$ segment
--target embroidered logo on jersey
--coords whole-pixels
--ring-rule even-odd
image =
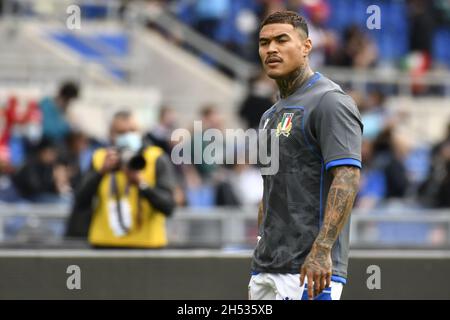
[[[290,133],[292,126],[292,120],[294,113],[284,113],[281,121],[278,125],[277,127],[276,134],[278,136],[283,135],[286,137],[287,137],[291,134]]]

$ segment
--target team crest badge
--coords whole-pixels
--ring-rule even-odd
[[[291,134],[290,133],[292,126],[292,120],[294,113],[284,113],[281,121],[278,125],[276,131],[276,136],[285,135],[283,136],[287,137]]]

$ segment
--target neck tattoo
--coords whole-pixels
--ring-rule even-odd
[[[280,94],[283,99],[290,95],[298,88],[313,74],[312,70],[308,67],[300,67],[290,74],[285,78],[277,80],[277,84],[279,88]]]

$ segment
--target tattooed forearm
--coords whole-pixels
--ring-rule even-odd
[[[304,66],[306,67],[301,67],[288,75],[286,78],[276,80],[282,98],[285,98],[291,94],[307,80],[313,73],[309,66]]]
[[[358,168],[345,166],[333,168],[332,171],[334,178],[328,195],[324,221],[317,237],[309,253],[300,269],[300,281],[302,286],[306,276],[308,280],[308,295],[310,299],[325,288],[330,286],[332,271],[332,266],[331,249],[349,216],[358,190],[360,173]]]
[[[318,236],[315,241],[315,245],[331,251],[331,249],[338,236],[350,215],[359,186],[360,172],[359,168],[347,166],[342,166],[332,169],[332,173],[334,177],[328,196],[327,201],[324,220]]]

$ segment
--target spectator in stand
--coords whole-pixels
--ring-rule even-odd
[[[217,33],[220,27],[221,23],[227,16],[229,12],[230,8],[230,0],[197,0],[195,6],[195,13],[197,20],[196,25],[196,29],[201,33],[207,37],[211,39],[215,39],[217,37]]]
[[[150,143],[159,147],[163,149],[166,153],[170,155],[173,145],[171,141],[171,135],[173,130],[177,128],[177,113],[171,107],[167,106],[162,106],[159,113],[159,117],[157,125],[154,127],[146,134],[145,139],[149,141]]]
[[[328,2],[324,0],[304,1],[306,0],[296,0],[292,1],[289,1],[291,10],[303,13],[307,16],[308,20],[309,35],[315,45],[309,57],[310,65],[314,68],[319,68],[323,66],[331,55],[337,50],[337,38],[334,32],[325,27],[330,15],[330,6]]]
[[[364,137],[362,153],[364,160],[364,167],[362,171],[362,177],[361,190],[358,197],[357,206],[367,209],[371,209],[381,204],[382,200],[397,198],[401,198],[406,197],[410,183],[405,164],[405,160],[409,150],[409,146],[400,134],[396,133],[395,128],[395,123],[396,119],[387,114],[384,110],[384,97],[378,92],[374,92],[370,94],[370,98],[363,101],[359,104],[361,111],[362,119],[364,126]],[[352,96],[360,100],[359,95],[353,91]]]
[[[21,197],[16,190],[13,184],[11,177],[14,172],[14,169],[10,162],[9,151],[8,149],[0,145],[0,202],[15,202],[20,201]]]
[[[96,147],[100,146],[99,144],[95,145],[88,136],[84,133],[80,131],[71,131],[67,137],[65,143],[66,148],[65,148],[63,156],[64,160],[67,164],[70,175],[70,181],[71,185],[74,190],[77,188],[81,181],[82,177],[90,168],[91,161],[92,155]]]
[[[203,141],[203,135],[205,131],[211,129],[223,131],[224,129],[224,124],[222,115],[217,108],[213,105],[207,105],[202,108],[201,113],[202,132],[194,132],[192,136],[194,140],[191,142],[198,141],[202,141],[202,156],[205,149],[209,144],[209,142]],[[201,178],[207,180],[211,179],[213,175],[219,168],[218,164],[214,163],[210,164],[206,163],[203,158],[202,164],[195,164],[196,171],[200,174]],[[193,151],[192,158],[195,155]],[[194,163],[194,158],[193,159],[192,163]],[[191,149],[194,150],[194,148]]]
[[[91,245],[98,247],[122,247],[161,248],[167,244],[165,221],[166,216],[170,216],[175,208],[175,202],[173,196],[174,180],[172,163],[162,149],[156,146],[145,146],[141,138],[138,124],[133,114],[127,111],[119,111],[114,116],[110,126],[110,147],[97,149],[92,157],[91,168],[84,176],[80,185],[76,192],[74,205],[67,227],[66,236],[85,237],[89,231],[89,241]]]
[[[8,150],[9,156],[9,164],[16,167],[22,164],[29,153],[33,151],[34,147],[38,144],[42,136],[42,131],[41,114],[37,102],[33,99],[26,100],[17,96],[13,95],[8,97],[6,105],[0,109],[0,138],[0,146]]]
[[[207,145],[203,140],[204,131],[210,129],[216,129],[223,130],[223,125],[221,115],[214,105],[205,105],[201,111],[201,116],[202,132],[192,131],[190,138],[191,150],[194,150],[195,141],[201,142],[201,151],[202,159],[201,163],[195,164],[194,152],[191,153],[191,164],[183,165],[183,174],[185,178],[185,182],[186,202],[188,206],[201,207],[210,207],[215,205],[216,198],[215,187],[213,182],[214,178],[218,171],[219,167],[217,164],[206,164],[203,158],[203,152]]]
[[[424,204],[429,207],[444,208],[450,207],[450,122],[447,126],[447,132],[446,137],[432,148],[431,157],[431,166],[428,177],[424,184],[421,187],[419,191],[419,197]]]
[[[233,192],[230,184],[228,171],[220,164],[215,161],[220,156],[222,161],[226,159],[224,148],[215,148],[213,155],[214,159],[207,159],[209,153],[205,154],[206,148],[210,146],[211,141],[204,141],[203,136],[207,130],[218,130],[223,132],[224,126],[222,115],[215,106],[211,105],[204,106],[201,111],[202,131],[196,131],[191,134],[191,150],[195,150],[194,146],[201,141],[201,154],[202,156],[201,163],[195,163],[194,151],[192,153],[191,165],[187,165],[183,166],[183,171],[186,181],[186,189],[187,205],[196,207],[229,206],[234,206],[240,204]],[[226,142],[222,141],[224,147],[226,146]]]
[[[415,0],[407,0],[407,16],[409,24],[409,51],[403,61],[402,67],[411,74],[415,81],[412,82],[412,92],[416,95],[424,94],[431,90],[429,86],[425,85],[420,81],[424,74],[427,73],[432,66],[432,58],[434,31],[437,18],[435,13],[433,11],[433,1]]]
[[[410,183],[405,165],[406,157],[409,151],[409,146],[400,134],[395,130],[398,119],[395,115],[388,112],[385,107],[386,101],[385,95],[379,90],[374,90],[369,93],[367,99],[359,91],[352,91],[350,94],[357,103],[361,113],[362,121],[364,125],[363,142],[363,149],[364,167],[362,171],[362,186],[359,195],[360,200],[359,206],[369,209],[381,204],[381,201],[388,199],[405,197]]]
[[[374,90],[368,93],[368,97],[359,105],[364,126],[364,138],[366,139],[375,140],[381,132],[382,133],[385,129],[391,128],[395,128],[397,117],[390,113],[386,109],[385,102],[386,104],[386,97],[382,91],[378,90]],[[362,99],[361,95],[358,99]]]
[[[58,144],[62,144],[69,133],[71,129],[69,122],[66,117],[66,114],[71,102],[79,96],[79,89],[78,85],[72,82],[66,82],[61,85],[57,96],[53,98],[49,97],[44,98],[39,104],[42,114],[43,136]]]
[[[361,176],[360,189],[354,206],[363,210],[368,211],[380,205],[386,194],[386,178],[384,172],[377,167],[375,163],[374,144],[371,140],[363,140],[362,147],[362,160],[364,165],[361,171]]]
[[[252,128],[257,129],[262,115],[267,110],[273,105],[274,101],[273,97],[276,91],[275,82],[267,77],[264,73],[260,73],[256,78],[251,80],[247,96],[244,100],[240,107],[239,114],[242,120],[244,120],[248,128]]]
[[[432,48],[435,21],[434,23],[433,5],[433,1],[419,0],[408,0],[409,30],[409,46],[411,52],[418,51],[430,56]]]
[[[143,137],[146,144],[157,146],[164,150],[167,155],[171,157],[172,147],[178,143],[171,140],[172,133],[178,126],[178,116],[175,110],[169,106],[162,106],[159,113],[159,120],[157,125],[153,128]],[[174,167],[177,184],[174,188],[174,198],[177,206],[183,206],[185,203],[185,196],[181,185],[184,185],[184,178],[181,165],[175,165]]]
[[[331,59],[331,64],[346,67],[351,67],[363,69],[372,67],[376,64],[378,56],[377,48],[374,42],[356,25],[351,25],[345,29],[342,41],[343,43],[342,48],[336,52],[336,53]]]
[[[394,130],[388,127],[382,131],[375,141],[374,147],[376,156],[375,160],[376,166],[382,170],[386,179],[386,190],[385,199],[402,198],[406,196],[408,190],[408,186],[410,185],[404,161],[409,150],[409,147],[399,134],[396,134]]]
[[[47,138],[43,138],[37,148],[36,155],[28,159],[26,163],[14,174],[13,181],[16,188],[24,199],[32,202],[49,203],[58,203],[70,201],[71,192],[70,177],[69,172],[66,165],[59,161],[57,149],[53,141]]]

